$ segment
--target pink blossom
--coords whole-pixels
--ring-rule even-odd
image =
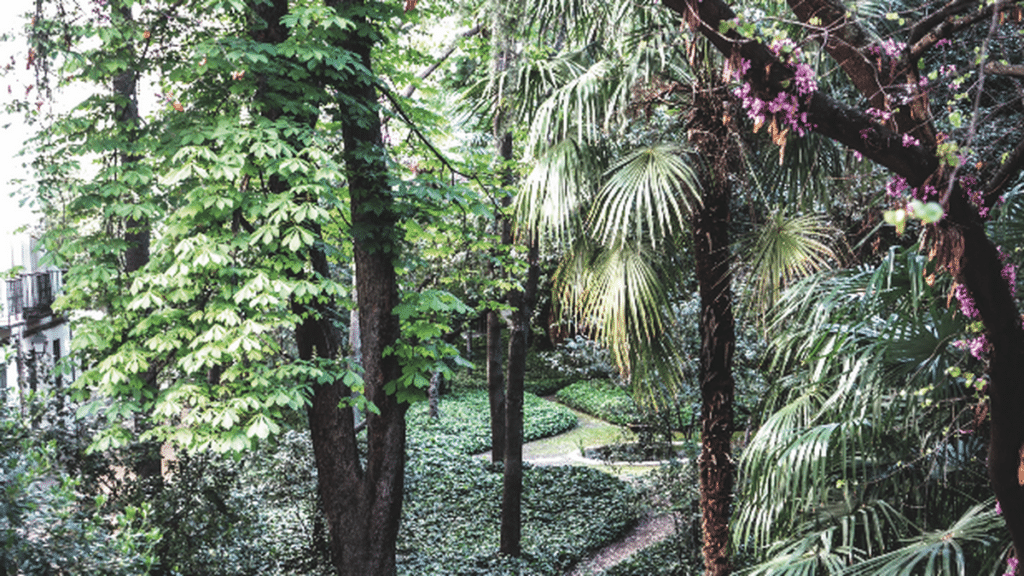
[[[963,284],[958,284],[954,289],[954,294],[958,301],[961,313],[968,319],[976,319],[980,317],[974,301],[967,289]]]
[[[988,343],[987,338],[983,333],[977,337],[971,340],[968,344],[968,350],[971,355],[978,360],[982,360],[988,348]]]
[[[995,512],[998,516],[1002,514],[1002,510],[1001,505],[998,500],[997,500],[995,504]]]
[[[894,175],[889,181],[886,186],[887,195],[892,198],[898,198],[902,196],[903,192],[909,189],[909,185],[906,179],[899,175]]]
[[[817,91],[818,87],[815,77],[814,71],[807,65],[802,63],[796,65],[794,82],[796,89],[798,95],[808,95]]]
[[[1001,275],[1003,279],[1007,282],[1012,292],[1016,290],[1016,270],[1015,266],[1011,263],[1007,262],[1004,266],[1001,271]]]
[[[951,45],[951,41],[947,38],[943,38],[936,42],[935,47],[942,47],[946,46]]]
[[[900,55],[906,47],[906,43],[896,41],[892,39],[887,39],[881,43],[881,49],[890,57],[894,58]]]
[[[892,115],[891,111],[887,111],[874,108],[868,108],[866,111],[867,114],[872,116],[876,118],[881,121],[886,121],[890,119]]]
[[[902,143],[904,147],[910,147],[917,146],[921,143],[919,140],[909,134],[902,134]]]

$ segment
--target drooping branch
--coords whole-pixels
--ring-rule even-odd
[[[439,68],[455,51],[459,46],[461,39],[469,38],[481,32],[483,28],[479,23],[468,30],[461,32],[458,36],[433,63],[417,74],[417,79],[424,80]],[[416,89],[416,84],[410,83],[402,92],[403,97],[410,98]]]

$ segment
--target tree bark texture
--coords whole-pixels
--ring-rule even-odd
[[[917,61],[940,40],[949,39],[973,24],[998,17],[1004,3],[952,2],[910,25],[906,52],[886,62],[870,52],[871,47],[855,19],[834,0],[788,0],[796,16],[805,23],[815,18],[813,29],[830,32],[817,38],[869,103],[881,103],[893,109],[893,118],[883,123],[818,91],[801,103],[811,129],[854,150],[906,179],[912,188],[928,184],[943,192],[944,219],[929,229],[931,255],[960,283],[966,286],[982,318],[990,344],[989,355],[990,436],[988,464],[990,479],[1018,555],[1024,550],[1024,491],[1018,478],[1024,450],[1024,338],[1020,314],[1009,285],[1001,276],[1002,264],[997,249],[985,234],[984,223],[959,182],[953,180],[957,171],[942,167],[936,154],[937,143],[926,96],[915,79]],[[722,0],[662,0],[665,5],[676,12],[729,59],[744,59],[751,65],[744,78],[758,94],[769,99],[787,87],[783,84],[792,79],[795,73],[760,42],[740,36],[734,29],[720,34],[718,26],[736,15]],[[1024,166],[1024,138],[1011,142],[1001,167],[981,188],[984,207],[991,207]],[[879,95],[898,93],[904,105],[896,105]],[[905,134],[916,136],[921,144],[907,146],[902,142]]]
[[[508,356],[508,370],[505,412],[505,443],[502,511],[500,537],[500,553],[518,557],[521,553],[522,518],[521,514],[522,482],[523,408],[526,361],[531,317],[539,280],[538,247],[536,241],[531,241],[528,256],[529,267],[526,282],[521,290],[513,290],[509,295],[509,302],[513,309],[511,317]]]
[[[380,412],[366,414],[367,450],[365,467],[361,468],[356,449],[351,410],[338,408],[338,402],[350,392],[339,383],[318,390],[309,413],[317,461],[319,489],[330,532],[333,563],[340,576],[391,576],[396,571],[395,556],[404,485],[405,416],[406,406],[384,390],[387,384],[398,379],[402,372],[397,358],[383,353],[400,338],[399,320],[392,310],[399,302],[395,261],[399,251],[398,217],[391,192],[377,106],[375,79],[369,73],[356,71],[351,79],[335,87],[346,108],[342,124],[345,164],[351,202],[351,217],[356,271],[362,363],[366,397]],[[346,14],[356,22],[356,30],[350,33],[342,46],[359,58],[365,71],[371,71],[372,29],[358,14],[364,7],[359,0],[328,2],[329,7],[357,14]]]
[[[501,338],[503,320],[497,311],[491,310],[487,314],[486,373],[490,413],[491,437],[491,462],[500,462],[504,461],[505,433],[505,387],[502,357]]]
[[[487,375],[491,420],[492,462],[504,461],[507,436],[505,428],[506,416],[505,382],[502,371],[501,346],[502,319],[497,311],[489,310],[487,317]],[[491,30],[492,74],[496,76],[506,72],[512,53],[509,35],[509,27],[505,13],[506,7],[493,1],[489,6],[492,21]],[[514,175],[509,167],[513,157],[513,137],[506,124],[506,115],[503,107],[500,103],[493,119],[492,131],[495,147],[495,161],[500,163],[499,172],[503,188],[514,184]],[[510,246],[512,242],[512,226],[510,220],[500,211],[494,221],[503,246]],[[511,197],[505,194],[500,200],[501,208],[507,208],[511,203]],[[501,266],[490,266],[490,275],[503,274]]]
[[[728,555],[730,518],[733,494],[734,470],[731,454],[731,437],[733,429],[733,404],[735,384],[732,372],[735,339],[731,284],[729,234],[731,190],[729,179],[734,167],[730,165],[729,127],[722,124],[724,88],[719,82],[712,80],[693,90],[694,101],[688,124],[689,141],[703,163],[702,178],[702,204],[693,217],[692,230],[694,243],[695,265],[701,304],[700,334],[701,338],[700,365],[702,448],[699,464],[700,486],[700,506],[702,513],[702,549],[706,576],[721,576],[731,573],[731,563]]]

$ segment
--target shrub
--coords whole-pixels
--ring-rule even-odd
[[[145,573],[155,560],[151,550],[161,536],[149,520],[147,506],[111,509],[105,497],[91,497],[81,494],[82,476],[76,472],[75,451],[72,442],[58,440],[69,435],[51,407],[64,408],[60,404],[28,398],[26,409],[33,416],[27,419],[0,403],[0,573],[25,575],[78,574],[132,575]],[[50,422],[45,430],[36,424],[43,420]]]
[[[608,380],[586,380],[577,382],[559,391],[556,395],[557,399],[568,406],[615,424],[624,425],[636,423],[642,420],[641,412],[632,398],[627,391]]]

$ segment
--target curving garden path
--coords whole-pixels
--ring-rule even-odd
[[[602,461],[583,457],[584,448],[607,444],[620,440],[631,441],[631,437],[624,437],[621,428],[589,415],[574,410],[578,418],[578,427],[559,435],[523,444],[523,460],[539,466],[580,465],[598,468],[615,475],[625,478],[641,474],[651,469],[651,464],[608,464]],[[621,562],[633,554],[665,539],[673,533],[675,524],[672,514],[645,517],[626,534],[614,542],[594,552],[568,572],[566,576],[587,576],[601,572]],[[478,456],[489,457],[489,452]]]

